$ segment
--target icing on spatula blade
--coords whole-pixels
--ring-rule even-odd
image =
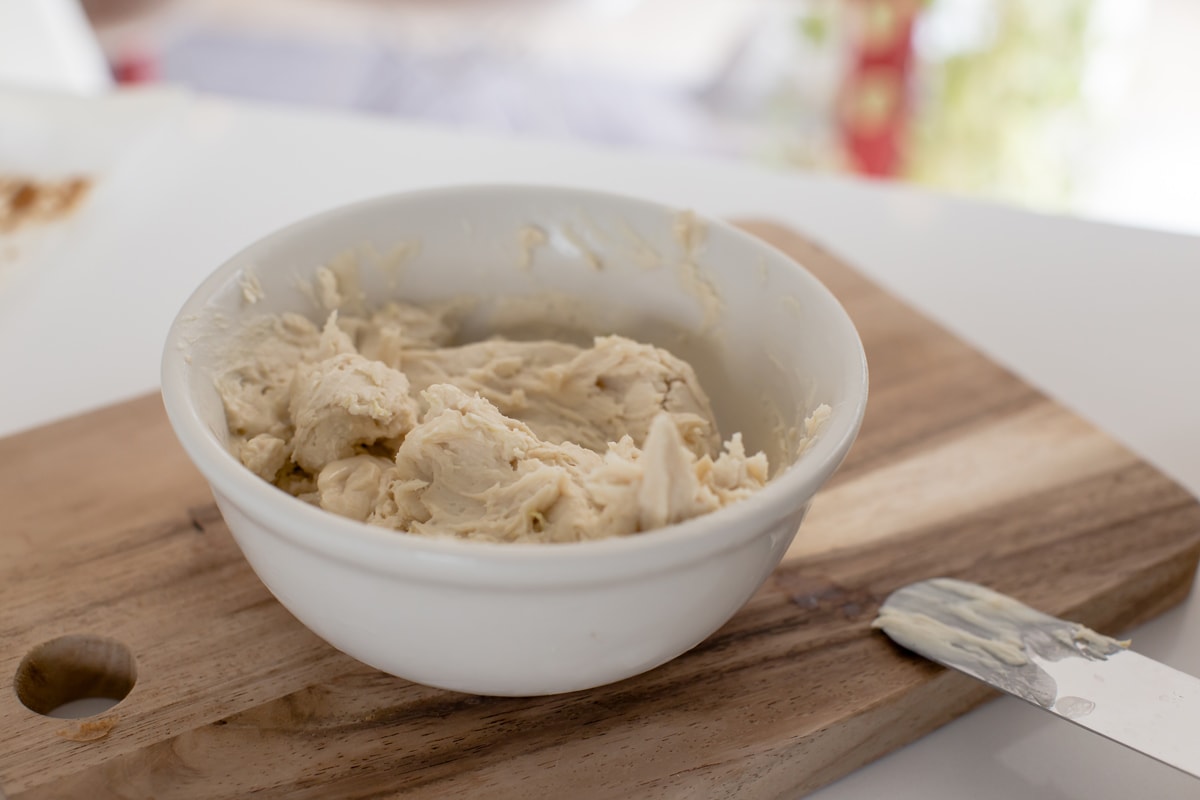
[[[1082,625],[1055,618],[977,584],[938,577],[904,587],[890,594],[873,624],[901,646],[941,664],[954,669],[1196,777],[1200,777],[1200,680],[1129,650],[1127,643],[1104,636]]]

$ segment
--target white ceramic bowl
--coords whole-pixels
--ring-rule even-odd
[[[295,224],[248,247],[214,272],[187,301],[170,331],[162,363],[162,394],[175,433],[210,485],[229,528],[259,578],[298,619],[335,647],[376,668],[420,683],[484,695],[539,695],[590,688],[648,671],[697,645],[730,618],[774,570],[796,533],[811,498],[842,461],[859,429],[867,396],[866,362],[858,335],[838,301],[809,273],[764,242],[719,221],[695,218],[652,202],[559,187],[454,187],[395,195],[340,208]],[[213,362],[242,319],[289,310],[323,317],[298,285],[322,265],[356,247],[363,258],[362,280],[370,298],[420,302],[470,293],[482,301],[470,324],[474,335],[514,327],[513,320],[539,308],[559,323],[600,333],[617,332],[666,347],[692,361],[712,399],[723,436],[741,430],[750,449],[764,449],[772,460],[773,480],[748,500],[678,525],[628,537],[569,544],[498,544],[428,538],[367,526],[311,507],[260,480],[229,454],[223,409],[210,377]],[[796,426],[822,401],[833,413],[811,447],[798,460],[781,432]],[[260,281],[265,297],[249,304],[243,292],[248,273]],[[545,244],[531,247],[530,226],[545,235]]]

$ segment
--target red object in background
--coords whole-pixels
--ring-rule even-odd
[[[149,53],[132,52],[123,54],[112,64],[112,69],[115,80],[120,84],[136,84],[152,82],[158,79],[159,72],[157,59]]]
[[[840,93],[837,116],[842,145],[853,169],[860,173],[880,177],[897,175],[902,167],[909,112],[909,83],[913,59],[913,27],[919,8],[919,0],[849,0],[855,22],[851,62]]]

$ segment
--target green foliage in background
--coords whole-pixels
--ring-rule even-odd
[[[938,63],[923,63],[918,71],[906,178],[933,187],[1062,209],[1070,198],[1073,154],[1084,113],[1081,87],[1087,63],[1091,0],[994,0],[991,34],[978,49],[953,55]],[[936,14],[937,0],[928,9]]]

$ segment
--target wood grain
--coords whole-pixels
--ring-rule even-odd
[[[64,722],[26,710],[13,692],[0,693],[0,789],[10,800],[65,797],[132,798],[344,797],[792,797],[819,787],[929,731],[992,696],[980,684],[907,655],[868,628],[879,603],[896,586],[940,573],[979,581],[1054,613],[1115,633],[1162,612],[1187,595],[1200,553],[1200,507],[1190,495],[1107,437],[794,233],[762,222],[745,226],[795,256],[837,293],[861,329],[872,371],[872,399],[862,434],[845,465],[818,500],[783,565],[735,618],[692,652],[648,674],[601,689],[543,699],[485,698],[428,689],[371,670],[328,647],[284,612],[249,570],[211,502],[207,488],[174,441],[157,397],[147,397],[0,441],[0,642],[0,672],[13,677],[25,653],[62,634],[89,634],[124,642],[137,658],[137,681],[103,738],[78,743],[62,736]]]

